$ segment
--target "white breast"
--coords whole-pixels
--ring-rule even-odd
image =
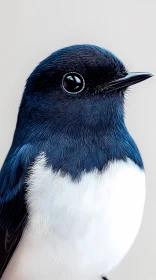
[[[29,218],[27,227],[16,251],[2,279],[3,280],[46,280],[60,280],[64,279],[69,280],[93,280],[100,279],[101,275],[105,275],[115,266],[119,263],[130,248],[138,232],[141,222],[145,198],[145,179],[144,172],[130,160],[113,162],[100,174],[96,171],[83,175],[79,182],[73,182],[69,176],[62,176],[58,173],[54,173],[50,167],[45,167],[45,156],[42,154],[36,161],[31,170],[28,182],[27,204],[29,209]]]

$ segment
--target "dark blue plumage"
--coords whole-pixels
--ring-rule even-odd
[[[125,161],[129,158],[133,161],[141,168],[143,168],[143,163],[137,147],[127,130],[124,121],[124,95],[127,85],[123,88],[119,89],[107,90],[107,85],[113,81],[123,78],[128,74],[122,62],[110,52],[95,46],[85,45],[79,45],[60,50],[54,53],[38,65],[28,79],[24,92],[19,112],[17,124],[11,148],[8,154],[0,173],[0,202],[1,206],[0,219],[1,236],[3,235],[3,244],[5,230],[13,236],[20,223],[20,233],[21,233],[27,215],[27,211],[24,199],[26,188],[25,180],[30,166],[41,152],[45,152],[47,159],[47,165],[52,166],[53,170],[70,174],[73,180],[78,180],[84,170],[88,172],[96,168],[100,171],[107,166],[108,162],[115,160],[121,159]],[[67,73],[78,72],[83,76],[85,83],[85,89],[77,94],[71,95],[64,91],[62,87],[62,77]],[[3,271],[6,264],[6,259],[9,260],[8,255],[11,256],[13,250],[7,249],[6,253],[0,257],[1,266]],[[15,237],[14,244],[19,240],[20,234],[18,238]]]
[[[109,52],[94,46],[75,46],[56,52],[39,64],[39,65],[30,76],[27,83],[20,109],[17,126],[11,151],[11,157],[18,155],[16,159],[23,161],[22,166],[29,164],[34,157],[41,151],[45,151],[47,156],[48,164],[52,165],[54,170],[70,173],[73,178],[78,178],[84,170],[90,171],[94,168],[101,170],[110,160],[119,159],[125,159],[128,157],[141,167],[144,167],[137,148],[127,130],[124,123],[124,113],[123,109],[124,97],[123,91],[115,90],[112,92],[101,94],[97,88],[100,84],[105,83],[118,78],[126,74],[126,70],[121,62]],[[75,69],[83,75],[86,82],[86,89],[79,96],[69,96],[63,92],[60,82],[64,73],[74,71]]]

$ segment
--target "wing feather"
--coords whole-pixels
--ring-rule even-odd
[[[0,173],[0,279],[19,242],[26,224],[27,218],[27,210],[25,200],[26,185],[25,181],[29,167],[35,158],[35,151],[31,145],[24,145],[15,149],[11,148],[4,163]]]

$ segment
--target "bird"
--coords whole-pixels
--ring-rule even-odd
[[[124,110],[125,100],[129,87],[153,76],[147,72],[128,72],[122,61],[110,51],[94,45],[85,44],[66,47],[54,52],[41,62],[37,66],[27,79],[19,109],[16,127],[11,146],[0,172],[0,275],[2,280],[46,280],[54,279],[79,280],[91,280],[106,279],[108,273],[120,263],[131,247],[138,233],[142,219],[146,193],[144,164],[138,148],[126,127]]]

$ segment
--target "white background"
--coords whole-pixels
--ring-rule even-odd
[[[130,71],[148,71],[156,74],[156,4],[155,0],[133,0],[129,1],[123,0],[98,0],[94,1],[80,0],[0,0],[0,26],[1,30],[0,35],[0,166],[1,166],[11,143],[13,132],[15,127],[18,108],[25,82],[27,77],[39,61],[43,59],[56,49],[69,45],[75,44],[88,43],[95,44],[109,49],[122,59]],[[138,145],[143,157],[145,165],[147,177],[147,196],[144,217],[142,227],[134,245],[129,253],[119,267],[114,270],[110,275],[110,279],[115,280],[156,280],[156,168],[155,164],[156,150],[156,85],[155,78],[154,78],[132,87],[127,97],[126,112],[126,117],[127,125],[130,131]]]

